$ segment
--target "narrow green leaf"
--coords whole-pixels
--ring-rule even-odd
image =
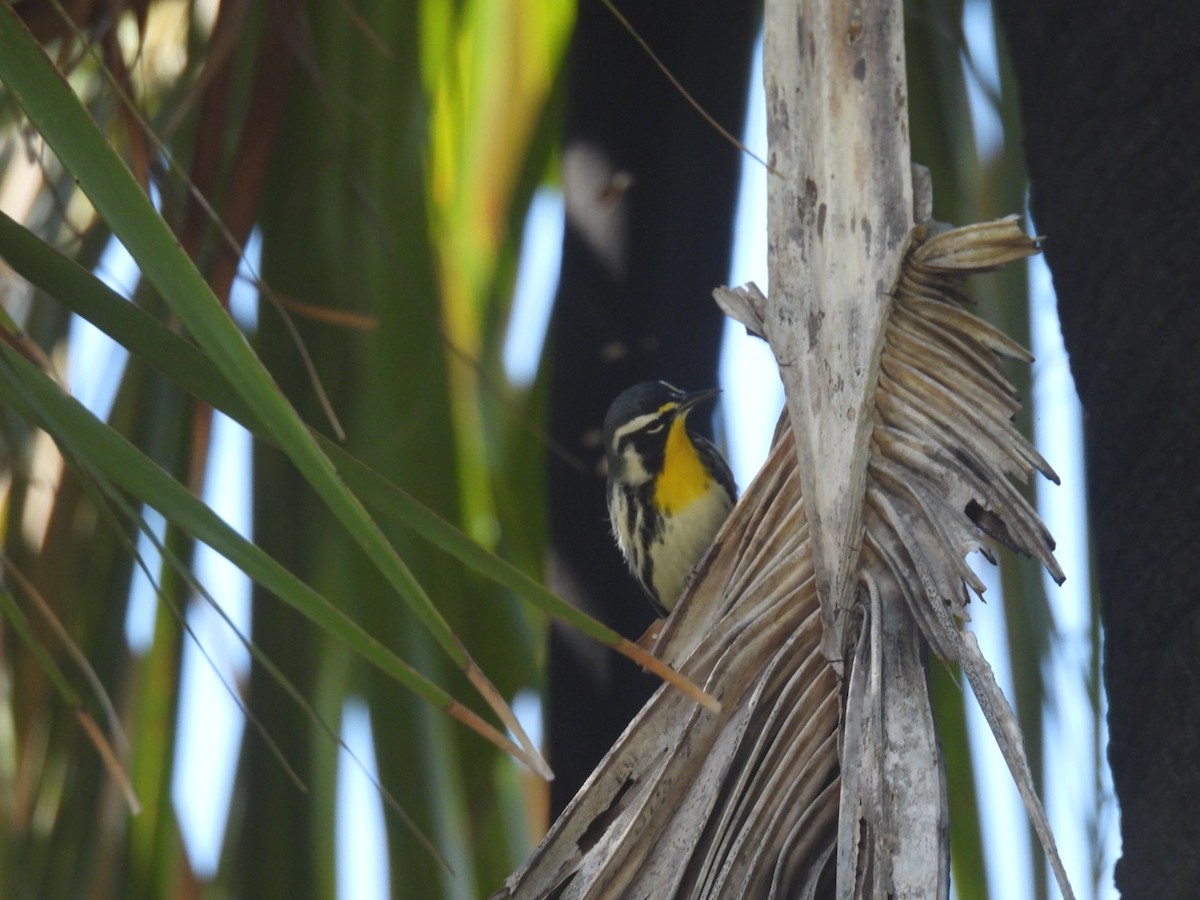
[[[238,393],[199,348],[120,295],[75,261],[57,250],[21,224],[0,211],[0,255],[15,272],[117,341],[131,353],[178,383],[183,389],[244,424],[253,422],[255,431],[262,433],[266,430]],[[10,322],[6,327],[16,333],[16,326]]]
[[[499,732],[479,720],[441,688],[424,678],[326,599],[237,532],[118,433],[105,425],[8,345],[0,341],[0,355],[7,364],[0,378],[0,398],[34,421],[83,464],[94,467],[94,473],[159,511],[164,517],[226,557],[257,582],[280,597],[320,627],[347,643],[353,650],[423,698],[478,730],[499,746],[524,760],[524,754]]]
[[[71,686],[69,681],[34,633],[24,613],[4,584],[0,584],[0,612],[10,623],[20,638],[26,643],[58,693],[64,704],[73,708],[80,708],[81,699]]]

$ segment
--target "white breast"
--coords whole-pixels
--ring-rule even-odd
[[[668,609],[672,608],[683,589],[688,575],[711,544],[717,532],[728,515],[732,505],[727,494],[718,484],[713,483],[703,495],[667,520],[660,543],[655,547],[653,578],[655,592]]]

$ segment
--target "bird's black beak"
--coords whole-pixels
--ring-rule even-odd
[[[696,405],[713,398],[721,394],[722,390],[718,388],[709,389],[692,392],[685,394],[678,404],[676,414],[684,414]]]

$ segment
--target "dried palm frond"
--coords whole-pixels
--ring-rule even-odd
[[[989,270],[1035,253],[1038,245],[1010,218],[931,235],[928,225],[916,228],[888,314],[875,391],[863,513],[864,537],[859,560],[859,599],[851,612],[867,611],[860,628],[839,626],[844,659],[855,658],[848,674],[844,729],[839,885],[853,886],[853,896],[879,896],[905,885],[916,896],[946,896],[948,889],[947,817],[939,751],[921,664],[919,635],[942,659],[961,664],[1010,769],[1065,896],[1072,894],[1041,804],[1035,793],[1017,723],[972,635],[966,631],[968,586],[981,594],[984,586],[963,560],[972,549],[986,552],[984,533],[1043,563],[1058,582],[1063,580],[1049,532],[1010,479],[1026,481],[1035,469],[1057,482],[1053,470],[1011,423],[1019,404],[1000,357],[1031,361],[1029,354],[996,329],[962,309],[961,281],[967,274]],[[863,866],[860,853],[875,863]]]
[[[625,732],[529,860],[496,897],[806,898],[839,896],[944,896],[949,882],[944,787],[923,666],[924,641],[942,658],[961,663],[1002,747],[1067,896],[1069,892],[1040,803],[1034,795],[1016,724],[972,635],[965,631],[967,588],[984,589],[963,558],[983,545],[984,533],[1040,560],[1061,580],[1049,533],[1009,479],[1052,470],[1010,423],[1019,404],[1000,357],[1031,359],[1023,349],[962,308],[961,279],[1037,251],[1011,218],[933,235],[927,225],[915,229],[887,315],[872,412],[855,601],[823,615],[817,591],[810,534],[790,426],[780,427],[768,461],[727,522],[658,639],[657,652],[722,702],[720,714],[702,709],[669,688],[660,689]],[[725,307],[758,334],[765,300],[754,288],[718,294]]]
[[[657,652],[696,682],[714,691],[723,708],[719,714],[703,710],[674,690],[658,690],[559,819],[535,855],[499,896],[527,897],[674,896],[713,897],[766,896],[773,878],[789,884],[795,871],[819,873],[834,848],[837,812],[837,677],[820,651],[821,624],[791,432],[783,431],[762,470],[726,524],[658,640]]]

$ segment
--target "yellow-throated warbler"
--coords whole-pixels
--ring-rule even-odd
[[[719,389],[686,393],[662,381],[641,383],[622,392],[608,409],[603,432],[608,467],[607,490],[608,505],[614,536],[631,570],[661,615],[667,614],[682,591],[691,570],[707,550],[736,500],[736,486],[728,464],[710,441],[687,427],[687,415],[696,405],[719,394]]]

